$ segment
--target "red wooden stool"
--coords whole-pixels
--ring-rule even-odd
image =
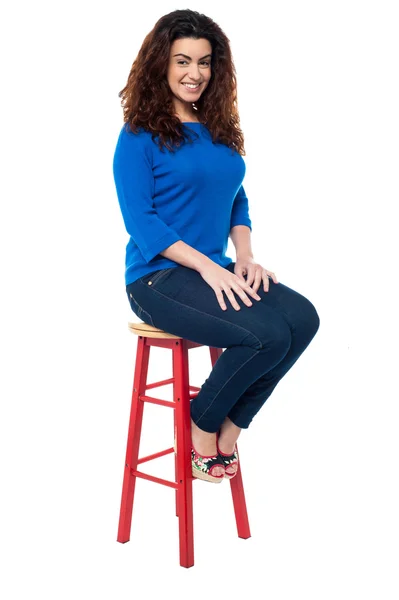
[[[129,323],[129,329],[139,336],[138,340],[129,426],[117,541],[122,543],[129,542],[130,535],[136,477],[140,477],[176,489],[176,514],[179,520],[180,565],[187,568],[194,565],[192,481],[197,478],[192,477],[191,458],[191,429],[190,400],[196,396],[200,388],[189,385],[189,375],[188,350],[203,345],[184,339],[142,322]],[[153,476],[138,470],[138,465],[174,452],[173,447],[142,458],[138,458],[144,406],[145,401],[174,408],[174,423],[177,451],[175,455],[175,481],[170,481]],[[173,377],[154,383],[146,384],[151,345],[171,349],[173,353]],[[244,539],[250,538],[250,532],[240,466],[238,466],[237,475],[230,482],[238,536]],[[173,383],[173,401],[167,401],[146,395],[147,390],[165,385]],[[223,348],[210,347],[212,367],[223,352]]]

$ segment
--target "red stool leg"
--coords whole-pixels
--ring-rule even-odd
[[[193,507],[192,492],[191,445],[191,427],[189,381],[188,351],[187,340],[181,339],[175,343],[173,350],[174,403],[176,403],[175,410],[177,457],[177,510],[179,521],[179,535],[180,565],[187,568],[194,565]]]
[[[145,337],[139,336],[138,340],[132,398],[127,444],[122,493],[119,522],[117,541],[122,543],[129,542],[130,535],[136,476],[131,473],[137,469],[137,465],[142,424],[144,404],[139,398],[140,394],[144,394],[146,385],[149,359],[150,347],[145,344]]]
[[[176,452],[174,456],[175,466],[175,480],[177,483],[178,479],[178,463],[177,456]],[[174,410],[174,439],[177,439],[177,427],[176,410]],[[176,508],[175,509],[176,516],[178,516],[178,491],[176,488],[175,497],[175,504]]]
[[[240,464],[239,462],[237,473],[230,481],[231,490],[234,509],[238,535],[241,538],[246,539],[251,536],[250,531],[247,511]],[[214,365],[223,352],[223,348],[210,347],[210,351],[212,366]],[[237,445],[237,451],[238,449],[238,443]]]
[[[251,537],[245,498],[243,485],[240,465],[239,463],[236,475],[230,481],[234,509],[237,527],[238,537],[245,539]]]

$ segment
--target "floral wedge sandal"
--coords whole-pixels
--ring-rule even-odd
[[[219,483],[225,478],[225,466],[223,461],[219,454],[212,456],[206,456],[200,455],[191,445],[191,457],[192,473],[193,477],[215,483]],[[212,472],[216,467],[223,467],[223,472],[219,475],[214,475]],[[175,453],[177,452],[176,447],[176,440],[175,438],[174,447]]]
[[[225,465],[219,454],[212,456],[205,456],[201,455],[192,447],[191,451],[192,473],[194,477],[204,480],[216,483],[220,483],[225,477]],[[217,475],[212,474],[212,471],[217,467],[223,467],[224,473]]]
[[[225,468],[225,473],[224,478],[231,479],[236,476],[238,468],[238,460],[239,462],[237,446],[236,444],[235,446],[233,454],[226,454],[221,451],[219,447],[219,441],[217,435],[217,446],[218,454]]]

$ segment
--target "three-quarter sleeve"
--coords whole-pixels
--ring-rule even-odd
[[[154,178],[152,168],[152,161],[151,150],[148,146],[148,140],[145,135],[135,134],[122,128],[115,150],[113,162],[113,172],[117,195],[125,226],[127,231],[139,249],[144,259],[147,263],[160,252],[182,238],[159,217],[154,206]]]
[[[252,223],[249,214],[249,208],[248,199],[245,192],[243,185],[241,185],[235,197],[231,213],[230,224],[230,229],[237,225],[245,225],[249,227],[252,232]]]

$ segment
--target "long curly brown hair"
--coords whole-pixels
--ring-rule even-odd
[[[187,139],[191,142],[191,138],[184,129],[180,120],[174,113],[172,95],[167,79],[167,72],[171,45],[177,38],[208,39],[212,47],[211,76],[208,85],[197,102],[192,103],[199,121],[207,126],[214,142],[222,143],[245,156],[243,132],[240,128],[240,122],[237,104],[237,89],[236,72],[228,39],[219,26],[210,18],[198,12],[187,9],[174,11],[160,18],[145,38],[130,71],[127,84],[119,93],[124,114],[124,121],[135,134],[139,127],[151,132],[153,141],[158,136],[158,145],[162,152],[164,147],[173,152],[173,145],[178,146]]]

